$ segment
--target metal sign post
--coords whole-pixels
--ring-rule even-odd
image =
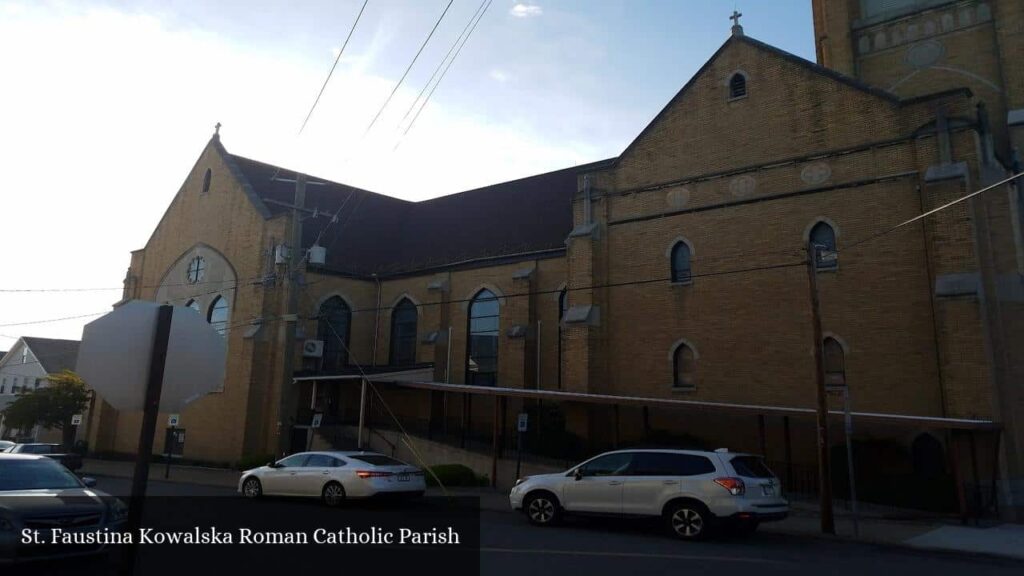
[[[528,428],[528,413],[521,413],[518,415],[517,426],[518,435],[517,444],[516,480],[520,479],[521,467],[521,460],[524,435]]]
[[[848,386],[844,386],[843,390],[844,404],[844,416],[848,474],[851,510],[853,522],[854,537],[859,538],[859,518],[857,500],[852,442],[852,422],[850,396]]]
[[[180,420],[180,416],[177,414],[171,414],[168,419],[168,432],[165,436],[165,479],[169,478],[169,474],[171,466],[171,460],[174,449],[174,442],[176,438],[176,428]]]

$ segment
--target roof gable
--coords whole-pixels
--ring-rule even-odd
[[[668,116],[673,114],[692,93],[709,84],[708,75],[723,75],[723,60],[737,60],[736,54],[744,50],[761,55],[772,62],[772,66],[760,66],[766,73],[770,68],[770,73],[777,77],[769,78],[763,75],[748,87],[753,90],[763,89],[769,79],[775,88],[786,80],[785,76],[796,74],[833,83],[835,89],[850,92],[891,109],[901,103],[897,96],[866,84],[858,80],[804,59],[775,47],[744,35],[732,35],[717,50],[644,128],[615,161],[616,166],[627,162],[662,125]],[[727,89],[728,77],[723,76],[722,81],[716,78],[709,83],[721,86],[721,90],[712,101],[702,102],[689,112],[703,114],[711,114],[714,103],[724,107],[727,103]],[[746,71],[741,65],[728,72]],[[797,81],[796,77],[789,80]]]

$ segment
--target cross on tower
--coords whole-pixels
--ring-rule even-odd
[[[221,126],[222,126],[220,122],[217,122],[215,125],[215,135],[219,135],[219,130]]]
[[[740,17],[744,15],[736,10],[734,10],[733,14],[728,18],[733,21],[732,34],[734,35],[743,36],[743,29],[739,22]]]

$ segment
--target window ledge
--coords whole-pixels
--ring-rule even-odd
[[[697,391],[697,386],[675,386],[671,387],[672,394],[679,393],[693,393]]]
[[[688,286],[693,284],[693,280],[691,278],[690,280],[680,281],[670,281],[670,286]]]
[[[741,96],[731,97],[727,98],[726,102],[728,103],[730,102],[734,102],[742,100],[747,98],[748,96],[749,95],[745,94]]]
[[[817,273],[835,273],[838,271],[839,267],[838,265],[826,268],[817,268],[815,269]]]

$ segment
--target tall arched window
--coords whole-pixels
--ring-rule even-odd
[[[811,230],[809,238],[810,242],[817,246],[817,260],[816,265],[818,269],[833,269],[837,267],[838,261],[838,256],[836,244],[836,235],[832,226],[823,221],[819,221]]]
[[[673,388],[679,388],[683,389],[696,387],[696,353],[690,346],[685,343],[680,343],[673,353]]]
[[[469,307],[466,373],[466,384],[492,386],[496,385],[499,335],[499,303],[495,294],[489,290],[481,289],[472,300]]]
[[[202,186],[202,193],[204,194],[209,192],[211,183],[212,175],[211,169],[208,168],[204,174]]]
[[[839,341],[832,337],[826,337],[823,342],[823,355],[826,386],[846,386],[845,365],[845,353],[843,348]]]
[[[403,298],[392,310],[391,319],[390,346],[390,364],[398,366],[416,364],[417,331],[417,306],[407,298]]]
[[[679,241],[673,247],[671,253],[671,281],[675,283],[683,283],[692,281],[691,270],[691,251],[689,246],[683,241]]]
[[[229,306],[227,300],[221,296],[217,296],[211,304],[208,310],[207,317],[208,322],[222,335],[226,333],[228,324],[229,314]]]
[[[321,370],[328,373],[335,372],[348,364],[349,360],[348,352],[350,340],[351,310],[345,301],[339,296],[330,297],[321,305],[318,316],[318,339],[324,342]]]
[[[741,73],[737,72],[730,78],[729,85],[729,98],[739,98],[747,95],[747,84],[746,77]]]

